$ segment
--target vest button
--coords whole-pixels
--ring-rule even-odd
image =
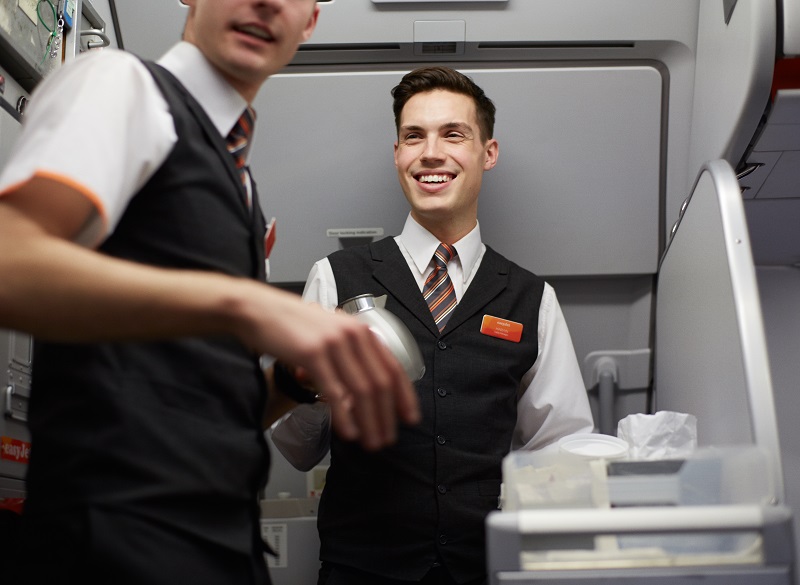
[[[437,489],[438,493],[443,494],[447,493],[447,489],[445,485],[439,484],[437,487]]]
[[[436,438],[437,443],[440,445],[444,445],[446,442],[446,440],[444,436],[440,435],[439,434]]]
[[[447,348],[447,344],[443,341],[438,341],[437,345],[440,350],[443,350]]]
[[[438,539],[439,543],[439,544],[443,545],[447,544],[448,540],[446,535],[444,534],[440,534]]]
[[[438,388],[437,390],[437,394],[442,397],[446,396],[447,394],[447,390],[443,388]]]

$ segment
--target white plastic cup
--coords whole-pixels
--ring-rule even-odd
[[[569,454],[589,459],[618,459],[628,457],[629,446],[627,442],[614,436],[594,433],[578,433],[563,437],[558,441],[558,445],[560,452]]]

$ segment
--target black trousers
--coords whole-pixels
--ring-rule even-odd
[[[419,581],[408,581],[391,579],[365,572],[341,565],[323,561],[319,575],[318,585],[487,585],[486,577],[461,584],[456,582],[442,565],[435,566]]]
[[[14,585],[51,585],[56,583],[69,585],[270,585],[263,554],[246,555],[217,546],[203,539],[135,515],[90,508],[38,518],[23,517],[21,562],[16,564]]]

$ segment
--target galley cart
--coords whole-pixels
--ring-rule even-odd
[[[795,581],[791,516],[789,509],[783,506],[738,505],[671,508],[657,507],[612,509],[494,512],[487,521],[490,535],[489,558],[492,585],[511,583],[522,585],[553,583],[564,585],[646,583],[650,585],[684,585],[695,583],[706,585],[793,585]],[[688,540],[710,538],[726,544],[739,542],[743,548],[712,553],[659,554],[652,548],[625,550],[592,550],[597,554],[569,555],[570,548],[560,555],[551,553],[558,543],[570,542],[574,545],[589,540],[646,538],[654,534]]]
[[[488,560],[491,584],[587,584],[619,583],[731,585],[793,585],[796,581],[792,516],[789,507],[773,504],[775,494],[764,451],[754,446],[700,449],[688,458],[657,461],[574,460],[574,455],[553,454],[545,457],[532,454],[514,454],[504,462],[507,506],[513,510],[492,513],[487,520]],[[525,486],[514,483],[525,476]]]
[[[689,197],[684,204],[659,266],[655,319],[654,410],[689,413],[697,417],[697,453],[676,461],[566,461],[561,455],[511,454],[503,464],[507,506],[487,518],[487,553],[490,584],[554,584],[618,583],[732,585],[797,585],[795,519],[785,499],[779,437],[757,285],[739,185],[729,163],[719,160],[705,164]],[[516,473],[527,468],[527,480]]]

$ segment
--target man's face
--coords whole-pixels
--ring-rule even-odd
[[[412,208],[412,216],[422,225],[430,230],[437,226],[445,226],[465,233],[474,227],[477,216],[477,203],[484,171],[494,168],[499,150],[495,139],[481,140],[474,101],[466,95],[440,90],[413,95],[405,105],[401,113],[398,140],[395,144],[395,162],[401,187]]]
[[[206,57],[245,98],[251,101],[266,78],[282,69],[293,57],[299,44],[308,39],[315,27],[319,10],[315,0],[184,0],[190,9],[184,38],[199,47]]]

